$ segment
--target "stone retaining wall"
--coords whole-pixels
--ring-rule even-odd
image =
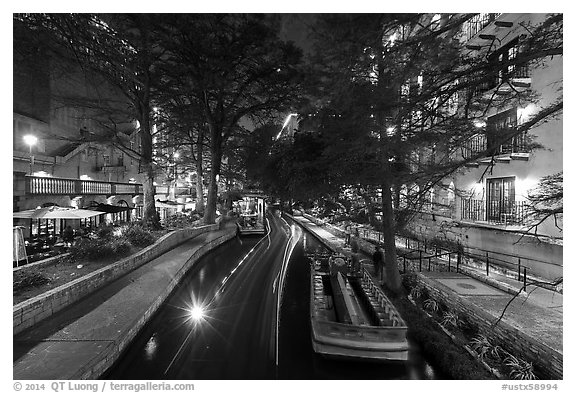
[[[539,375],[545,378],[554,380],[563,378],[563,354],[541,342],[535,340],[516,328],[502,321],[495,327],[491,326],[496,318],[479,307],[456,294],[438,289],[433,280],[416,273],[418,279],[429,291],[431,297],[447,305],[450,310],[463,314],[479,329],[479,333],[487,337],[493,344],[498,345],[514,355],[519,354],[520,358],[530,362],[535,366]]]
[[[187,228],[168,233],[153,244],[128,257],[44,293],[13,306],[13,334],[17,334],[23,330],[30,327],[80,299],[84,296],[124,274],[161,255],[181,243],[195,236],[218,228],[218,223],[196,228]]]
[[[235,238],[236,234],[235,230],[231,230],[226,232],[221,236],[203,245],[192,253],[189,258],[179,271],[172,277],[170,282],[157,298],[142,315],[136,323],[124,332],[120,338],[98,355],[98,358],[93,361],[93,366],[81,371],[70,379],[97,379],[105,373],[108,368],[112,366],[126,348],[131,344],[134,339],[172,292],[184,276],[195,263],[199,259],[214,249],[231,239]]]
[[[463,222],[440,216],[433,217],[425,212],[415,216],[406,228],[422,240],[441,239],[459,243],[463,246],[466,253],[477,254],[481,257],[488,251],[490,259],[494,258],[494,262],[509,266],[513,270],[520,257],[522,265],[529,267],[529,274],[549,280],[553,280],[563,276],[563,245],[550,243],[526,234],[521,231],[513,231],[494,225],[484,225],[477,223]]]

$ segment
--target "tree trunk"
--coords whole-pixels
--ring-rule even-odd
[[[382,194],[382,222],[383,226],[382,230],[383,236],[384,263],[386,274],[386,284],[390,290],[397,294],[401,292],[401,281],[397,261],[395,238],[395,222],[392,204],[392,199],[390,175],[390,169],[387,164],[383,175]]]
[[[195,210],[200,213],[204,212],[205,208],[204,198],[203,193],[203,172],[202,174],[203,169],[201,164],[197,164],[197,173],[196,194],[196,200],[197,198]]]
[[[200,213],[204,213],[205,206],[203,192],[203,175],[204,177],[203,168],[203,140],[199,135],[199,139],[197,143],[196,166],[197,178],[196,187],[196,205],[195,210]]]
[[[218,188],[218,182],[217,178],[220,172],[222,155],[222,135],[221,128],[214,125],[210,125],[211,141],[210,140],[211,154],[211,164],[210,177],[206,207],[204,214],[204,224],[210,224],[215,223]]]
[[[147,107],[144,103],[141,108],[141,117],[140,121],[141,125],[141,165],[144,173],[143,186],[144,190],[143,201],[144,206],[143,211],[143,221],[144,225],[154,228],[159,228],[160,226],[158,214],[155,205],[155,191],[154,182],[155,176],[154,169],[152,165],[152,136],[150,132],[150,122],[149,111],[147,111]]]

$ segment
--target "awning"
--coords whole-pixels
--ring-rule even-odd
[[[157,200],[156,199],[155,204],[156,207],[167,208],[176,209],[178,205],[183,206],[186,204],[167,200],[161,201],[162,200]]]
[[[92,217],[103,214],[103,212],[82,209],[66,208],[54,206],[17,212],[13,212],[13,218],[20,219],[83,219]]]
[[[114,205],[99,203],[99,204],[92,206],[88,207],[88,209],[105,213],[117,213],[127,211],[134,209],[134,208],[126,206]]]

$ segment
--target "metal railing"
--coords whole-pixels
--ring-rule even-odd
[[[492,201],[465,199],[461,199],[461,219],[476,222],[482,221],[494,224],[515,225],[519,225],[523,224],[527,216],[528,204],[524,201]]]
[[[527,134],[528,133],[524,132],[514,136],[513,138],[508,141],[501,144],[498,151],[502,154],[519,153],[529,153],[528,143],[528,139]]]
[[[436,271],[460,272],[462,267],[468,267],[485,272],[487,277],[492,272],[498,271],[510,276],[514,273],[514,278],[518,281],[523,283],[522,290],[526,291],[527,274],[528,266],[522,264],[522,259],[515,255],[493,252],[485,250],[467,248],[466,252],[459,244],[454,244],[452,248],[443,247],[436,242],[432,243],[427,241],[399,235],[395,235],[395,241],[398,252],[398,257],[401,261],[403,274],[409,270],[422,272],[423,270]],[[361,229],[358,233],[358,237],[381,245],[384,238],[381,232],[369,229]],[[517,264],[510,261],[517,258]],[[408,250],[401,253],[401,249]]]
[[[462,154],[463,158],[468,159],[481,152],[485,152],[487,149],[487,140],[486,135],[482,133],[478,133],[469,138],[464,144],[462,148]]]
[[[517,263],[513,263],[508,260],[500,259],[497,253],[492,253],[483,250],[483,254],[463,250],[460,246],[456,249],[447,249],[440,246],[416,239],[401,236],[397,236],[396,241],[397,248],[408,250],[407,252],[399,252],[398,256],[402,261],[403,274],[409,271],[437,271],[460,272],[463,267],[470,267],[480,271],[485,271],[487,278],[492,273],[497,271],[498,273],[513,276],[518,282],[522,282],[522,290],[526,292],[527,274],[528,267],[522,264],[520,257],[517,257]]]
[[[496,151],[496,154],[529,153],[528,140],[527,132],[523,132],[523,133],[516,135],[509,140],[501,144]],[[478,133],[468,139],[461,148],[463,158],[468,159],[478,154],[478,153],[487,152],[488,148],[489,148],[486,134],[482,133]]]

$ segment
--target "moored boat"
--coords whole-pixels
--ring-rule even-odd
[[[359,274],[347,275],[349,262],[344,255],[311,254],[311,295],[310,310],[312,333],[312,342],[315,352],[328,357],[378,361],[406,361],[408,356],[407,326],[394,306],[372,279],[369,273],[363,268]]]

